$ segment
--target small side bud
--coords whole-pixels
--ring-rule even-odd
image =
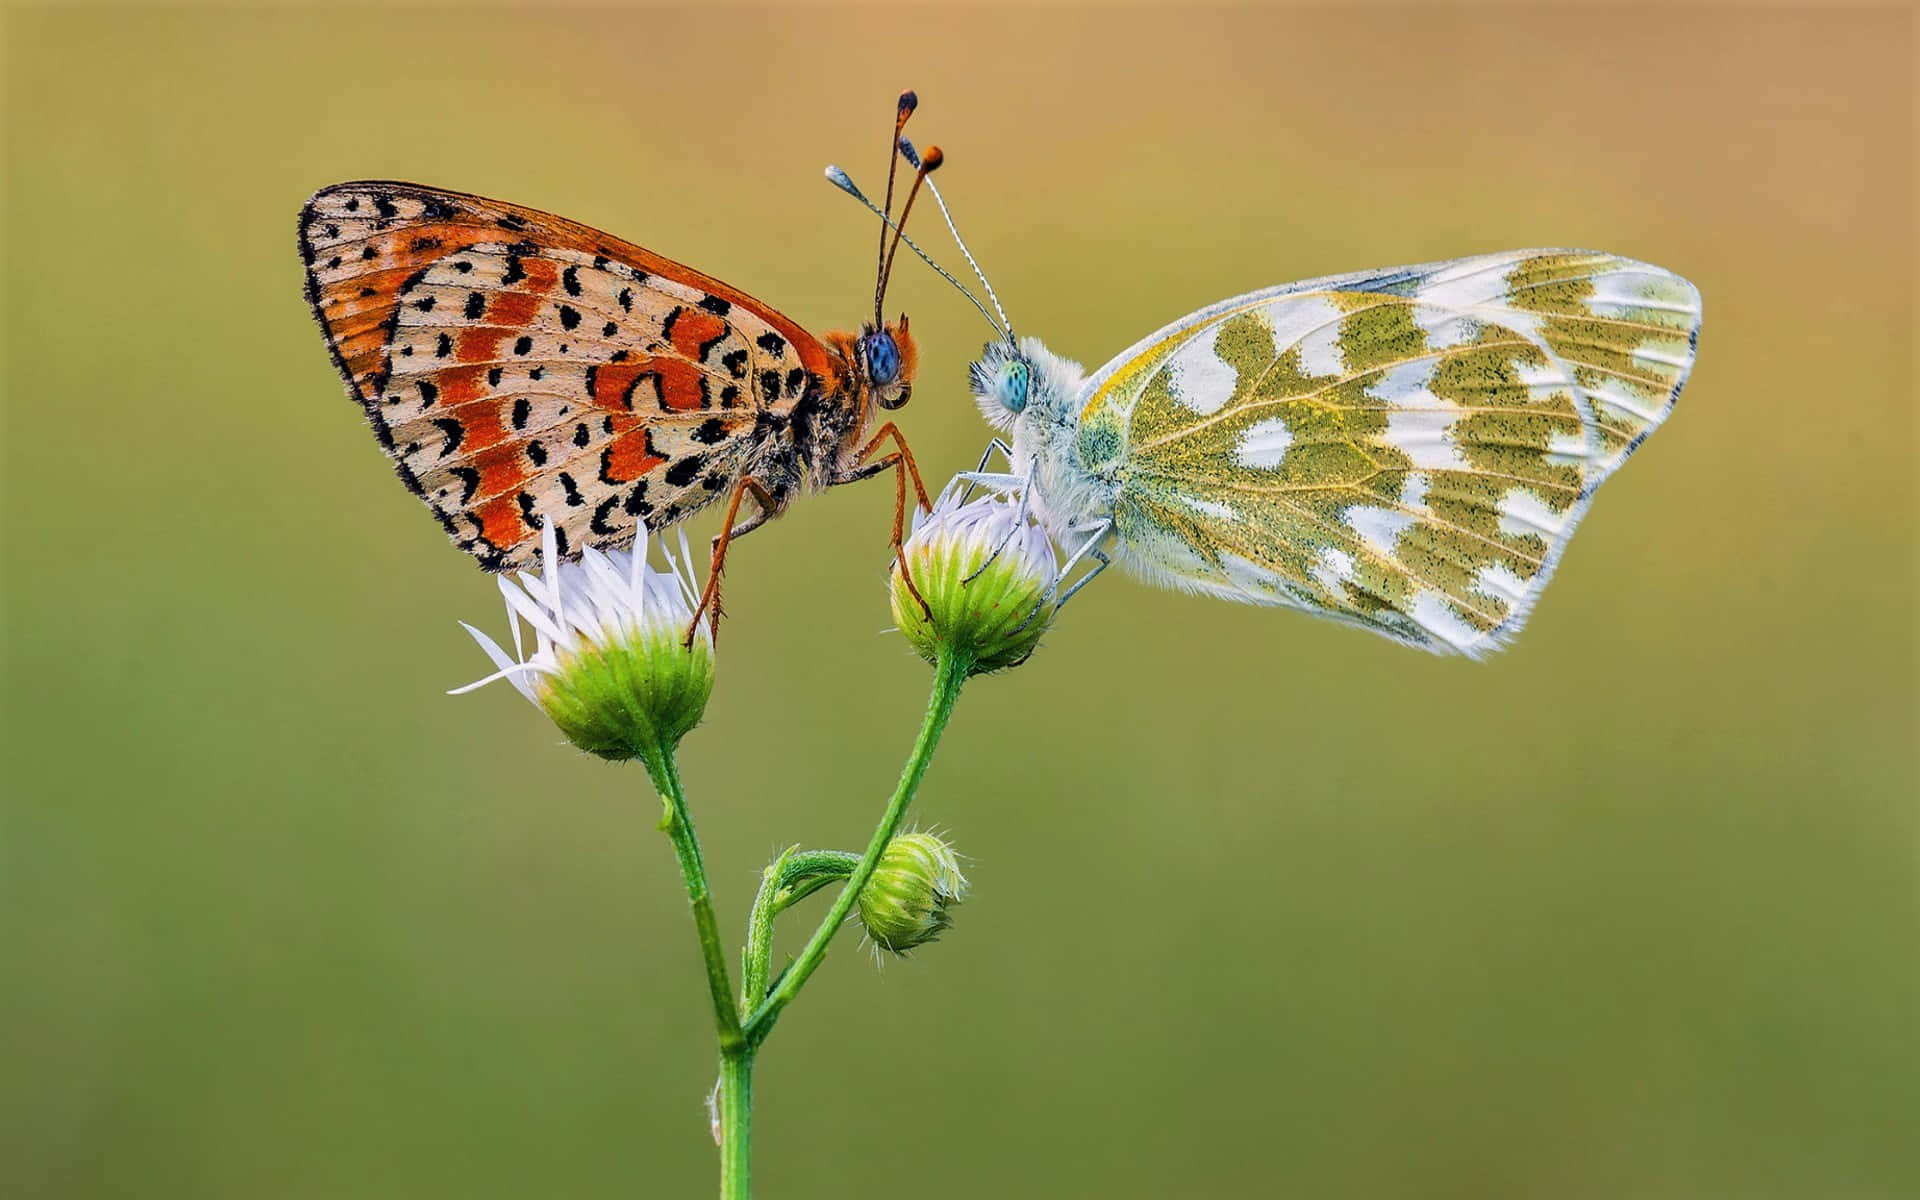
[[[463,693],[498,679],[507,679],[553,721],[572,744],[584,751],[613,761],[670,752],[702,717],[714,684],[715,666],[710,627],[703,623],[689,648],[682,640],[692,618],[691,581],[669,555],[670,571],[655,570],[646,564],[644,542],[630,552],[585,550],[579,562],[560,562],[550,526],[543,545],[544,575],[527,572],[499,582],[513,627],[513,656],[472,626],[465,626],[499,669],[495,674],[454,692]],[[524,655],[519,625],[522,620],[535,631],[535,651]]]
[[[1044,532],[1020,515],[1015,503],[987,496],[962,505],[951,487],[930,513],[916,514],[914,531],[906,542],[891,575],[891,607],[898,627],[918,653],[932,664],[944,649],[970,665],[969,675],[1015,666],[1031,654],[1052,621],[1058,560]]]
[[[896,836],[886,847],[874,873],[858,896],[858,913],[865,930],[877,946],[891,953],[902,954],[933,940],[951,924],[950,910],[966,897],[968,885],[952,849],[934,834],[916,832]]]

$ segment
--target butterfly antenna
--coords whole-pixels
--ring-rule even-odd
[[[917,96],[912,90],[902,91],[897,103],[896,118],[889,150],[889,161],[885,202],[881,212],[883,224],[879,234],[878,257],[876,265],[875,328],[882,328],[882,308],[886,278],[888,228],[892,225],[891,212],[894,187],[902,130],[917,107]]]
[[[1000,324],[1004,326],[1007,340],[1011,342],[1015,341],[1011,323],[986,277],[964,242],[936,185],[927,179],[927,184],[958,247],[981,283],[1000,318]],[[922,161],[910,141],[902,137],[898,139],[899,149],[911,166],[920,167]],[[936,148],[929,147],[929,158],[933,155]]]
[[[900,240],[924,262],[970,301],[994,329],[996,336],[1010,337],[1010,333],[1002,329],[989,310],[953,275],[942,267],[911,239],[900,233]],[[826,178],[835,186],[861,203],[876,215],[881,216],[886,227],[894,227],[892,222],[881,209],[862,193],[842,168],[830,164],[825,171]]]
[[[916,174],[898,220],[894,227],[894,238],[884,257],[880,283],[880,290],[883,295],[890,282],[892,266],[912,207],[921,185],[929,174],[940,166],[944,160],[942,152],[937,146],[930,146],[924,157],[924,162],[916,164]]]

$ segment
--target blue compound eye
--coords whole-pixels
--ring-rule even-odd
[[[1016,359],[1007,364],[999,383],[999,399],[1005,407],[1016,413],[1022,411],[1027,404],[1030,378],[1030,368],[1024,360]]]
[[[901,364],[900,354],[894,339],[889,333],[883,331],[867,335],[862,344],[870,380],[876,386],[890,385],[898,376]]]

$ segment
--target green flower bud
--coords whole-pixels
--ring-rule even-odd
[[[703,620],[690,648],[682,643],[692,618],[692,581],[683,538],[684,568],[668,555],[669,571],[648,567],[644,541],[629,552],[585,549],[579,563],[561,562],[542,576],[523,571],[516,580],[499,579],[513,633],[514,655],[471,626],[464,625],[500,670],[493,675],[455,691],[457,695],[504,677],[546,714],[572,743],[581,750],[612,761],[654,756],[671,750],[701,719],[714,683],[714,652],[710,625]],[[523,620],[535,631],[535,652],[524,656],[520,625]],[[551,526],[544,533],[543,563],[558,562]]]
[[[970,666],[969,675],[1015,666],[1031,654],[1052,621],[1058,564],[1052,545],[1039,527],[1026,520],[1012,502],[987,496],[962,505],[951,488],[928,514],[919,514],[900,556],[911,576],[911,588],[898,560],[891,574],[891,607],[898,627],[918,653],[931,664],[945,648]]]
[[[950,910],[964,899],[969,887],[953,850],[934,834],[914,832],[897,836],[888,844],[874,872],[858,896],[858,917],[875,944],[890,953],[901,954],[933,940],[951,924]]]

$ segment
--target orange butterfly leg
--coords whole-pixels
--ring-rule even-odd
[[[870,463],[864,463],[855,476],[863,478],[889,468],[895,470],[896,502],[890,544],[901,572],[902,580],[911,596],[930,617],[930,609],[917,587],[903,552],[907,513],[906,502],[906,484],[910,478],[921,510],[931,510],[931,505],[916,464],[901,432],[893,422],[885,422],[861,450],[855,461],[863,460],[889,438],[893,440],[896,450]]]
[[[710,624],[716,645],[720,620],[723,614],[721,599],[721,583],[726,552],[733,539],[743,536],[771,518],[777,510],[774,499],[759,481],[750,476],[743,476],[736,484],[731,495],[721,533],[713,537],[709,573],[703,593],[685,634],[682,644],[691,647],[703,614],[711,614]],[[761,510],[736,527],[735,522],[742,500],[750,491]]]
[[[902,433],[893,422],[889,421],[881,425],[860,452],[855,461],[862,461],[884,441],[891,437],[897,448],[897,460],[910,476],[917,496],[919,506],[922,510],[931,511],[931,505],[916,463]],[[867,465],[873,467],[893,464],[896,460],[894,455]]]

